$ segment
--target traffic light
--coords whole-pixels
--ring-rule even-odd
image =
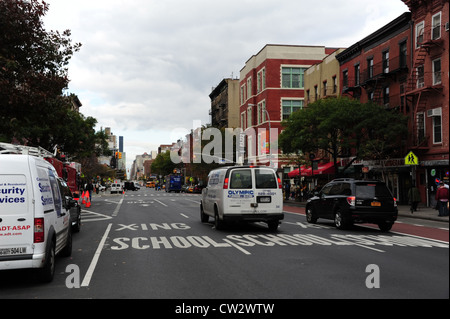
[[[121,159],[122,157],[122,152],[118,152],[118,158]]]

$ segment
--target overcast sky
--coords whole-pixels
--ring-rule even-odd
[[[232,77],[238,78],[241,69],[249,58],[267,44],[320,45],[331,47],[347,47],[360,40],[409,10],[401,0],[280,0],[75,0],[44,0],[51,6],[43,21],[47,30],[72,30],[72,42],[82,42],[81,51],[74,54],[69,66],[69,93],[77,94],[83,105],[79,112],[97,119],[99,127],[110,127],[114,135],[123,136],[128,170],[136,155],[156,150],[160,144],[171,144],[190,130],[195,119],[203,124],[209,123],[210,92],[223,78]]]

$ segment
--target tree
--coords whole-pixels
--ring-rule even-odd
[[[61,33],[57,31],[48,31],[44,29],[42,18],[50,8],[45,2],[36,0],[1,0],[0,6],[0,140],[9,142],[15,139],[21,143],[32,145],[39,145],[56,133],[48,134],[48,131],[54,131],[53,124],[60,123],[61,115],[66,115],[65,103],[61,100],[62,91],[69,83],[67,66],[73,53],[80,49],[81,44],[72,44],[70,37],[70,29]]]
[[[306,108],[292,114],[288,119],[283,122],[284,130],[279,137],[280,148],[286,153],[297,153],[301,151],[305,153],[314,153],[321,149],[333,159],[335,169],[337,173],[337,162],[339,157],[347,157],[354,156],[352,160],[348,163],[347,168],[355,159],[382,159],[397,155],[401,151],[402,139],[407,133],[407,117],[399,113],[395,110],[386,108],[370,102],[364,104],[356,100],[343,97],[338,98],[322,99],[310,104]]]

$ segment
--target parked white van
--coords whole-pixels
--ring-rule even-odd
[[[215,219],[215,226],[217,230],[223,227],[224,222],[231,221],[262,221],[267,223],[270,230],[274,231],[277,229],[280,222],[284,217],[283,210],[283,202],[281,181],[277,176],[275,170],[269,167],[263,166],[234,166],[232,167],[226,167],[213,170],[209,173],[207,186],[202,191],[202,195],[200,207],[202,222],[208,222],[210,216]]]
[[[72,237],[70,225],[70,207],[74,206],[74,201],[69,201],[62,193],[56,171],[50,163],[39,157],[27,155],[0,154],[0,270],[31,268],[37,268],[41,279],[48,282],[52,280],[55,272],[55,256],[59,253],[64,256],[70,256],[72,251]]]

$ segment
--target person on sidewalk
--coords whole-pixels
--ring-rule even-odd
[[[439,212],[439,216],[448,216],[449,214],[448,207],[447,209],[447,204],[449,200],[449,189],[445,186],[443,181],[439,182],[439,187],[436,193],[435,198],[437,200],[437,204]]]
[[[421,201],[420,193],[418,189],[415,185],[413,185],[408,192],[408,197],[409,203],[411,206],[410,210],[411,212],[412,215],[414,211],[418,211],[417,210],[418,205]]]

